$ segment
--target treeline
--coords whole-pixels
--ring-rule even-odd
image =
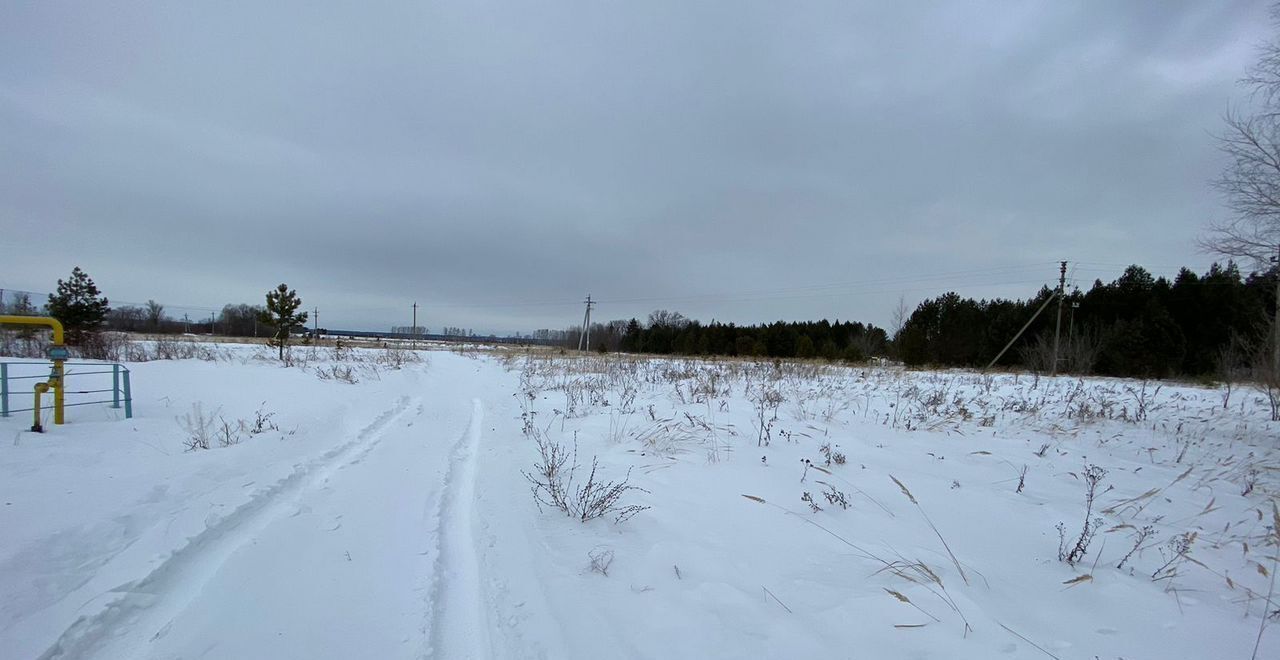
[[[149,301],[143,306],[122,306],[111,309],[106,315],[103,325],[105,329],[129,332],[147,332],[161,334],[178,334],[182,333],[207,334],[242,337],[269,336],[275,329],[261,323],[260,318],[266,307],[242,303],[225,305],[218,314],[194,319],[187,317],[176,319],[166,313],[164,306],[154,301]]]
[[[1265,360],[1274,310],[1277,268],[1245,276],[1230,262],[1225,267],[1215,264],[1201,276],[1184,267],[1171,283],[1134,264],[1109,285],[1097,280],[1086,293],[1076,289],[1064,296],[1058,369],[1065,372],[1139,377],[1210,376]],[[893,342],[899,358],[908,365],[980,367],[990,362],[1054,293],[1046,287],[1029,300],[975,300],[950,293],[922,302],[906,321]],[[997,364],[1045,371],[1051,369],[1058,304],[1054,300]]]
[[[705,325],[676,312],[658,310],[650,314],[645,324],[634,318],[593,324],[590,335],[590,349],[603,352],[618,351],[656,354],[745,356],[787,358],[819,358],[859,361],[885,353],[889,339],[884,329],[857,322],[786,322],[780,321],[765,325],[739,325],[714,322]],[[581,331],[578,327],[561,330],[539,330],[532,335],[535,342],[575,349],[580,343]]]
[[[1171,282],[1134,265],[1109,284],[1097,280],[1088,291],[1072,290],[1063,297],[1056,366],[1060,372],[1140,377],[1227,377],[1244,374],[1257,378],[1263,369],[1272,369],[1272,331],[1280,266],[1244,276],[1235,264],[1214,265],[1201,276],[1184,267]],[[644,323],[636,318],[591,324],[589,349],[597,351],[780,358],[820,358],[858,362],[878,355],[897,358],[909,366],[983,367],[996,358],[1000,367],[1048,371],[1053,368],[1058,303],[1052,290],[1046,286],[1028,300],[974,300],[951,292],[920,303],[891,338],[881,327],[857,322],[777,322],[761,325],[705,324],[668,310],[655,310]],[[231,303],[204,319],[174,319],[159,302],[110,307],[90,278],[77,268],[68,281],[58,280],[58,292],[39,302],[26,292],[0,291],[0,313],[26,315],[49,314],[60,317],[71,332],[105,329],[159,333],[205,333],[236,336],[269,336],[274,328],[263,324],[263,306]],[[528,338],[537,343],[576,349],[582,341],[581,327],[538,331]],[[445,327],[444,335],[472,336],[470,329]],[[1027,329],[1002,356],[1001,351],[1028,322]]]
[[[1134,264],[1110,284],[1097,280],[1087,292],[1076,288],[1063,296],[1057,367],[1060,372],[1135,377],[1219,377],[1253,373],[1268,366],[1278,267],[1244,276],[1234,263],[1212,265],[1203,275],[1184,267],[1171,282]],[[1000,367],[1047,371],[1053,367],[1058,304],[1053,290],[1046,286],[1028,300],[974,300],[951,292],[920,303],[891,339],[881,327],[855,322],[777,322],[765,325],[703,324],[674,312],[657,310],[644,322],[634,319],[591,324],[590,350],[660,354],[819,358],[855,361],[881,356],[899,359],[909,366],[986,367],[1030,320],[1026,330],[995,363]],[[579,326],[558,330],[539,330],[531,336],[537,343],[577,349],[583,337]]]
[[[265,308],[259,305],[239,304],[226,304],[217,315],[212,314],[194,319],[173,317],[167,313],[163,304],[150,300],[142,305],[103,306],[105,310],[100,321],[94,324],[94,328],[127,332],[142,332],[158,334],[173,334],[190,333],[248,337],[271,335],[274,329],[261,323],[260,317]],[[0,314],[27,316],[49,315],[53,313],[47,302],[36,303],[29,292],[0,290]]]

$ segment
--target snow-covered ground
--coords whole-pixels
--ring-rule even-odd
[[[1266,615],[1280,608],[1271,580],[1276,561],[1274,500],[1280,492],[1280,430],[1255,392],[1237,387],[1224,407],[1223,390],[1152,382],[854,368],[808,364],[561,356],[545,352],[431,351],[415,362],[399,351],[295,348],[298,363],[284,368],[260,347],[219,345],[197,359],[131,363],[135,418],[103,405],[70,408],[66,425],[33,435],[26,412],[0,422],[0,656],[7,658],[393,658],[1249,658]],[[575,488],[586,483],[596,458],[596,480],[630,480],[619,504],[648,507],[620,524],[607,515],[584,523],[533,500],[540,446],[576,450]],[[1097,533],[1074,566],[1059,560],[1059,522],[1070,554],[1086,520],[1087,466],[1095,466]],[[209,449],[186,450],[200,413],[212,420]],[[1280,631],[1267,629],[1256,657],[1280,657]],[[221,447],[222,420],[238,442]],[[1147,526],[1151,535],[1117,568]]]

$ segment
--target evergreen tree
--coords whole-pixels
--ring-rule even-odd
[[[279,359],[284,360],[284,353],[290,333],[293,328],[304,327],[308,319],[307,312],[296,313],[302,302],[295,290],[290,290],[286,284],[282,283],[266,294],[266,308],[261,314],[259,320],[264,324],[277,329],[272,342],[279,347]]]
[[[49,315],[60,321],[65,330],[67,344],[80,345],[85,338],[95,332],[102,323],[110,309],[108,300],[103,297],[91,278],[77,266],[73,270],[70,278],[66,281],[58,279],[56,293],[48,295],[47,310]]]
[[[1229,262],[1225,267],[1215,264],[1202,276],[1183,268],[1172,282],[1134,265],[1109,284],[1097,280],[1087,293],[1068,292],[1069,315],[1064,318],[1062,330],[1063,359],[1071,370],[1117,376],[1155,377],[1210,375],[1220,370],[1220,357],[1234,340],[1248,346],[1265,339],[1265,330],[1258,322],[1274,312],[1268,305],[1273,298],[1274,280],[1264,273],[1255,273],[1243,280],[1238,268]],[[1029,300],[974,301],[949,294],[923,302],[904,323],[894,342],[898,353],[907,365],[982,366],[991,360],[1053,293],[1047,286]],[[1036,318],[1013,349],[1005,353],[998,364],[1005,367],[1045,368],[1051,362],[1055,323],[1051,312]]]

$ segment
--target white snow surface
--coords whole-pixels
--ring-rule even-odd
[[[422,362],[384,361],[377,349],[292,349],[299,363],[284,367],[261,347],[219,345],[203,359],[131,363],[135,417],[104,405],[68,408],[68,423],[31,434],[29,412],[0,421],[0,658],[1250,658],[1266,615],[1280,609],[1280,594],[1268,596],[1276,563],[1274,503],[1280,488],[1280,429],[1258,392],[1237,385],[1224,407],[1224,389],[1183,384],[738,361],[706,361],[478,350],[424,352]],[[649,507],[620,524],[610,516],[583,522],[534,501],[526,473],[536,473],[538,438],[576,450],[576,486],[585,482],[596,459],[598,479],[630,481],[621,503]],[[279,429],[237,431],[240,443],[187,452],[182,418],[196,405],[234,429],[261,409]],[[1092,513],[1102,521],[1083,558],[1073,566],[1059,560],[1059,521],[1069,550],[1085,521],[1085,465],[1105,468]],[[1265,628],[1256,658],[1280,658],[1280,631]],[[591,569],[590,554],[613,553],[607,573]],[[1146,525],[1155,533],[1117,568]],[[10,405],[27,405],[30,393],[12,392]],[[1191,541],[1185,556],[1173,552],[1178,538]]]

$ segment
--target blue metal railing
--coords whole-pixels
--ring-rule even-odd
[[[126,419],[132,417],[132,406],[130,370],[120,363],[78,363],[67,361],[64,372],[64,395],[68,397],[75,395],[93,395],[111,392],[111,399],[66,401],[63,408],[69,407],[109,403],[114,410],[123,407]],[[47,380],[53,370],[48,362],[0,362],[0,417],[8,417],[12,413],[32,411],[34,407],[10,408],[10,396],[33,397],[30,388],[18,388],[16,392],[10,381]],[[72,378],[111,374],[111,386],[84,390],[71,389]],[[10,375],[10,367],[43,367],[49,369],[50,373],[39,374]]]

